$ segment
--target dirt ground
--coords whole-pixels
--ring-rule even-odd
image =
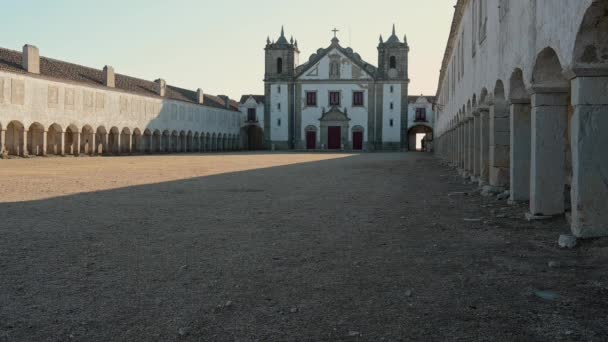
[[[558,234],[569,232],[564,218],[530,224],[523,219],[525,206],[509,206],[506,202],[484,197],[429,154],[401,153],[350,155],[311,154],[244,154],[97,158],[59,158],[0,161],[0,341],[496,341],[606,341],[608,337],[608,240],[583,241],[576,250],[560,250],[557,245]]]

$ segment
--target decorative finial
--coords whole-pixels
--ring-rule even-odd
[[[380,35],[379,40],[380,44],[384,43],[383,42],[383,38],[382,35]]]
[[[267,44],[270,44],[271,42],[269,36],[267,38]]]
[[[404,38],[404,43],[407,44],[407,36],[405,33]]]
[[[282,24],[281,31],[281,37],[284,37],[284,27]]]
[[[392,35],[396,35],[395,23],[394,25],[393,23],[392,34]]]
[[[295,42],[295,46],[297,49],[298,45],[298,42],[296,38]]]
[[[290,41],[290,42],[293,46],[294,43],[294,39],[293,36],[291,36]]]

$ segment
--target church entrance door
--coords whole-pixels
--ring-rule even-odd
[[[312,150],[316,149],[316,132],[314,131],[307,131],[306,134],[306,147],[308,150]]]
[[[339,126],[329,126],[328,129],[328,149],[341,149],[341,127]]]
[[[363,150],[363,132],[353,132],[353,150]]]

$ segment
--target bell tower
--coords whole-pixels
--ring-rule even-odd
[[[382,79],[407,80],[408,78],[408,63],[409,47],[407,41],[407,36],[404,36],[404,40],[402,43],[396,33],[395,27],[393,24],[392,34],[386,42],[383,42],[381,35],[378,50],[378,66]]]
[[[267,39],[265,50],[265,73],[264,77],[265,89],[265,96],[264,131],[266,147],[270,149],[276,149],[280,150],[291,149],[295,148],[294,122],[295,110],[294,106],[295,102],[295,80],[296,68],[299,62],[299,54],[298,43],[292,38],[288,41],[285,35],[284,29],[282,26],[280,36],[276,42]]]

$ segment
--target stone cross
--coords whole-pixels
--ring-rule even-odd
[[[334,38],[337,38],[337,32],[339,32],[339,30],[338,30],[335,28],[331,31],[334,32]]]

